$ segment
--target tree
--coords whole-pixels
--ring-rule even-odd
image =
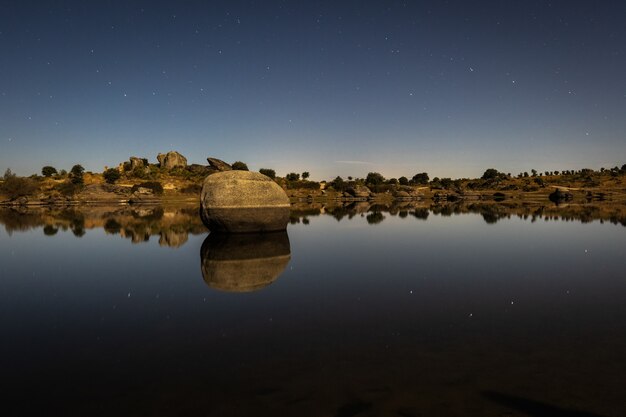
[[[623,166],[622,164],[621,170],[622,172],[626,173],[626,164],[624,164]]]
[[[344,181],[340,176],[337,176],[334,180],[330,182],[330,185],[337,191],[344,191],[347,186],[347,185]]]
[[[408,178],[404,176],[401,176],[398,180],[399,184],[405,186],[409,184]]]
[[[272,179],[275,179],[276,175],[275,170],[271,169],[262,168],[258,171],[262,174],[267,176]]]
[[[84,182],[83,175],[85,170],[84,169],[80,164],[75,164],[71,169],[69,174],[71,182],[76,185],[82,185]]]
[[[398,180],[396,178],[392,178],[388,180],[387,179],[387,184],[394,185],[398,184]]]
[[[486,170],[481,178],[481,179],[485,180],[494,179],[500,177],[500,173],[496,169],[490,168]]]
[[[7,180],[11,178],[15,178],[16,176],[17,175],[13,173],[10,168],[7,168],[3,176],[4,180]]]
[[[246,164],[243,162],[239,161],[235,161],[231,166],[233,170],[238,170],[247,171],[249,170],[247,164]]]
[[[44,166],[41,171],[43,176],[46,177],[50,177],[58,173],[56,169],[57,168],[55,168],[51,166]]]
[[[380,185],[384,183],[385,182],[385,178],[379,173],[375,172],[371,172],[367,174],[366,180],[366,184],[371,185]]]
[[[428,184],[429,180],[429,177],[427,173],[423,172],[424,173],[419,173],[413,176],[412,179],[413,183],[416,184]]]
[[[531,169],[532,176],[535,177],[537,174],[537,170],[533,169]]]
[[[301,174],[302,179],[305,180],[309,178],[310,177],[310,173],[306,171]]]
[[[287,181],[292,181],[290,182],[297,181],[300,179],[300,174],[291,172],[293,173],[288,173],[285,178],[286,178]]]
[[[103,177],[107,183],[112,184],[116,182],[121,176],[121,175],[118,169],[114,168],[109,168],[103,172]]]
[[[452,179],[450,178],[441,178],[440,181],[441,186],[446,189],[451,187],[454,183]]]

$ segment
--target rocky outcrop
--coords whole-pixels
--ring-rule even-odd
[[[161,153],[157,155],[157,159],[161,168],[164,168],[170,170],[178,167],[185,168],[187,165],[187,160],[184,156],[179,153],[175,151],[171,151],[164,154]]]
[[[232,170],[214,173],[205,179],[201,192],[201,217],[205,225],[213,232],[230,232],[237,233],[274,231],[285,230],[289,219],[290,203],[285,191],[267,176],[256,172]]]
[[[355,185],[346,189],[346,193],[350,196],[360,199],[366,199],[370,197],[371,193],[370,189],[368,187],[361,185]]]
[[[282,232],[251,234],[217,234],[211,233],[204,241],[201,250],[201,267],[204,280],[209,287],[230,292],[250,292],[264,288],[276,280],[284,271],[290,260],[290,244],[287,232]]]
[[[227,163],[221,160],[216,158],[208,157],[207,160],[210,166],[216,170],[219,171],[228,171],[232,170],[232,166]]]
[[[140,204],[155,203],[160,202],[160,198],[156,195],[152,189],[144,187],[137,187],[132,193],[127,203],[134,204]]]
[[[202,175],[207,176],[217,171],[212,167],[198,164],[192,164],[188,166],[187,165],[187,170],[191,172],[196,175]]]
[[[413,198],[408,192],[404,191],[398,191],[394,193],[394,198],[401,201],[408,201],[413,199]]]
[[[140,158],[132,156],[130,158],[130,170],[132,171],[136,169],[137,168],[144,168],[145,166],[144,160]]]

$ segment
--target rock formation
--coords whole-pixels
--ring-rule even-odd
[[[211,167],[217,170],[218,171],[228,171],[232,170],[232,166],[227,163],[221,160],[216,158],[208,157],[207,160]]]
[[[255,171],[222,171],[208,176],[204,181],[201,193],[201,217],[205,225],[213,232],[231,232],[238,233],[276,231],[285,230],[289,219],[290,204],[287,195],[281,187],[268,177]]]
[[[130,170],[132,171],[137,168],[143,168],[145,167],[144,160],[140,158],[132,156],[130,158],[130,165],[131,163]]]
[[[349,187],[346,191],[346,193],[355,198],[363,199],[367,199],[370,196],[371,192],[368,187],[360,185],[354,185],[353,187]]]
[[[175,151],[171,151],[166,154],[158,153],[157,157],[160,167],[165,168],[169,170],[179,167],[183,168],[187,166],[187,160],[184,156],[179,153]]]
[[[290,244],[287,232],[282,232],[251,234],[217,234],[211,233],[204,241],[201,250],[201,267],[204,280],[209,287],[225,291],[238,292],[248,292],[258,290],[272,283],[282,274],[290,260]]]

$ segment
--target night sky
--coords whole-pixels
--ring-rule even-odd
[[[364,176],[373,170],[391,178],[425,171],[439,177],[476,177],[489,167],[516,174],[522,171],[611,167],[626,163],[626,1],[421,1],[300,2],[18,1],[1,1],[0,16],[0,173],[9,168],[21,175],[39,173],[43,164],[68,169],[77,162],[96,173],[136,155],[156,162],[157,153],[177,149],[192,163],[206,164],[206,156],[247,162],[250,169],[273,168],[279,173],[310,171],[313,179],[331,179],[338,175]]]

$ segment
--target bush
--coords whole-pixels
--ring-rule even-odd
[[[348,187],[348,183],[347,183],[339,176],[329,183],[329,184],[333,189],[339,192],[343,192]]]
[[[267,176],[272,179],[275,179],[276,175],[275,170],[271,169],[262,168],[258,171],[262,174]]]
[[[82,184],[75,184],[70,181],[67,181],[57,185],[54,189],[58,191],[60,193],[65,196],[70,196],[75,194],[81,190],[82,188]]]
[[[291,172],[293,173],[288,173],[285,178],[286,178],[287,181],[299,181],[300,177],[300,174]]]
[[[118,169],[112,168],[110,168],[103,172],[103,177],[107,183],[112,184],[114,184],[121,176],[121,175]]]
[[[371,172],[369,173],[368,173],[365,181],[367,186],[372,185],[379,185],[384,183],[385,182],[385,178],[379,173],[375,172]]]
[[[25,178],[13,176],[9,176],[7,179],[6,176],[4,182],[0,185],[0,192],[5,195],[10,199],[14,199],[25,196],[29,196],[35,193],[37,189],[36,184],[32,180]]]
[[[247,164],[246,164],[243,162],[239,161],[235,161],[231,166],[233,170],[238,170],[247,171],[249,170]]]
[[[131,192],[133,192],[137,191],[140,187],[143,188],[151,189],[155,195],[156,194],[161,195],[164,191],[162,186],[160,182],[154,181],[147,181],[149,182],[144,182],[139,184],[133,185],[132,189],[131,187]]]

